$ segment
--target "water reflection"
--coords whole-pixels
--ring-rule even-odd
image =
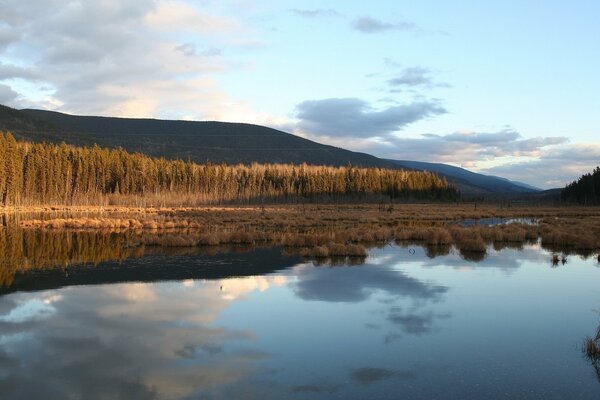
[[[93,267],[101,263],[111,270],[104,280],[98,278],[97,283],[130,280],[141,274],[137,271],[117,271],[117,266],[125,260],[142,259],[150,255],[165,256],[161,262],[180,265],[182,260],[171,261],[170,257],[175,256],[182,257],[189,256],[191,260],[198,256],[211,257],[216,255],[254,251],[255,245],[233,245],[176,247],[144,245],[145,241],[138,233],[130,231],[109,232],[105,231],[43,230],[26,230],[14,228],[0,228],[0,294],[13,290],[26,290],[22,284],[19,289],[13,287],[19,285],[31,275],[38,283],[41,276],[46,284],[39,285],[36,290],[61,286],[60,274],[64,278],[74,275],[79,279],[85,280],[83,275],[87,275],[90,284],[97,278],[89,278]],[[480,262],[492,251],[501,253],[504,248],[527,252],[533,245],[537,254],[542,254],[537,243],[496,243],[488,246],[488,252],[470,252],[459,249],[462,259],[473,262]],[[450,256],[454,260],[455,247],[448,245],[426,245],[422,242],[398,241],[398,245],[411,248],[430,258]],[[334,266],[359,265],[364,264],[364,257],[336,257],[314,260],[315,265]],[[551,262],[553,266],[566,265],[566,256],[572,252],[563,249],[561,256],[557,255],[556,261]],[[159,271],[154,279],[185,279],[185,273],[175,273],[169,278]],[[300,252],[298,247],[283,250],[283,254],[296,260]],[[415,247],[415,244],[424,245],[425,253],[421,252],[421,247]],[[140,279],[146,281],[153,279],[142,275]],[[258,270],[254,274],[266,273],[266,270]],[[54,280],[55,286],[48,285],[49,280]],[[61,279],[66,284],[73,279]],[[381,242],[378,246],[383,247],[388,244]],[[87,284],[82,281],[73,284]],[[136,263],[126,263],[127,267]],[[160,235],[151,237],[160,239]],[[584,256],[590,256],[589,250]],[[157,264],[156,260],[148,264]],[[88,265],[82,269],[80,265]],[[173,267],[172,272],[178,269]]]
[[[412,278],[401,271],[381,268],[369,268],[372,264],[367,264],[364,268],[359,267],[316,268],[310,267],[295,269],[297,279],[294,285],[295,294],[305,300],[314,300],[334,302],[361,302],[368,298],[376,291],[380,291],[390,295],[399,296],[405,296],[417,299],[436,299],[448,289],[446,287],[438,286]]]
[[[470,219],[464,219],[457,222],[459,224],[463,226],[483,225],[488,226],[515,224],[535,225],[539,223],[539,220],[535,218],[510,218],[488,217],[490,218]]]
[[[600,383],[600,324],[596,330],[595,335],[586,337],[583,342],[582,347],[582,351],[585,357],[591,364],[594,369],[597,378]]]
[[[33,269],[17,272],[13,275],[11,285],[0,289],[0,294],[21,291],[45,290],[69,286],[90,285],[127,282],[151,282],[173,280],[208,279],[220,279],[233,276],[244,276],[264,274],[291,267],[298,261],[299,257],[285,257],[279,248],[238,247],[219,248],[224,253],[208,254],[201,248],[191,248],[186,251],[174,253],[169,251],[149,254],[142,257],[117,261],[108,261],[92,265],[75,265],[71,267]]]
[[[219,282],[210,282],[198,287],[179,284],[121,284],[88,288],[73,288],[62,290],[59,299],[43,292],[32,296],[21,294],[1,299],[13,307],[1,325],[4,362],[12,365],[7,375],[0,383],[0,390],[11,398],[180,398],[194,394],[199,388],[208,389],[242,379],[254,370],[254,364],[269,355],[252,347],[253,332],[211,326],[211,323],[230,301],[223,296]],[[34,385],[29,385],[32,370],[40,377]],[[232,298],[241,296],[245,293],[238,285]],[[43,310],[38,307],[39,302],[49,307]],[[255,285],[246,283],[249,292]],[[235,279],[227,285],[235,287]],[[275,283],[271,277],[266,284]]]
[[[213,256],[190,254],[171,256],[157,254],[115,262],[104,262],[80,274],[73,269],[74,281],[45,285],[15,281],[16,288],[26,289],[0,296],[0,391],[3,399],[41,398],[194,399],[198,398],[263,399],[299,398],[529,398],[523,392],[534,398],[598,398],[600,385],[588,379],[589,365],[574,348],[589,321],[589,306],[597,296],[598,268],[590,268],[587,261],[575,257],[566,269],[547,269],[549,254],[535,246],[491,252],[480,264],[462,258],[454,251],[432,259],[422,247],[386,247],[372,251],[364,265],[315,265],[285,256],[277,249],[258,249],[245,253]],[[118,270],[133,273],[113,281],[105,278]],[[556,293],[563,293],[565,301],[556,302]]]
[[[383,380],[391,379],[410,380],[416,377],[415,371],[396,371],[388,369],[369,367],[355,369],[351,374],[351,380],[361,385],[370,385]]]

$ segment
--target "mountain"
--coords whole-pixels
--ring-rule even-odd
[[[101,144],[101,143],[86,135],[64,129],[49,122],[43,119],[38,119],[22,110],[17,110],[6,106],[0,105],[0,131],[11,132],[18,139],[36,142],[44,142],[59,143],[63,142],[83,146],[92,146],[96,143]]]
[[[19,139],[37,142],[67,143],[84,146],[98,145],[112,148],[121,147],[131,152],[138,152],[157,157],[176,158],[203,163],[284,163],[344,166],[350,163],[356,166],[390,168],[400,168],[431,171],[443,175],[464,194],[480,196],[499,194],[525,194],[540,190],[528,185],[498,177],[479,174],[450,165],[415,161],[381,159],[371,155],[322,144],[271,128],[251,124],[208,121],[187,121],[87,116],[79,116],[50,111],[30,109],[18,110],[0,105],[0,131],[10,131]]]
[[[470,194],[507,193],[514,194],[536,192],[542,190],[523,183],[508,180],[505,178],[475,173],[462,168],[445,164],[403,160],[387,160],[403,168],[435,172],[445,177],[451,182],[455,183],[459,190],[463,193]]]
[[[187,121],[84,116],[78,116],[49,111],[26,109],[17,112],[21,114],[21,123],[7,128],[0,124],[0,129],[10,129],[17,137],[33,141],[47,140],[53,142],[64,141],[71,144],[84,145],[95,143],[107,147],[121,147],[130,152],[138,152],[157,157],[176,158],[203,163],[287,163],[344,166],[350,163],[357,166],[394,168],[393,164],[368,154],[350,151],[332,146],[324,145],[287,133],[263,126],[241,123],[231,123],[208,121]],[[41,136],[35,132],[45,129],[50,133]]]

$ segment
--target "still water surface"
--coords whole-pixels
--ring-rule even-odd
[[[598,399],[600,386],[593,366],[583,357],[580,349],[583,338],[595,333],[600,305],[600,268],[595,260],[570,256],[567,264],[552,269],[549,253],[534,245],[518,250],[491,251],[482,262],[468,261],[453,253],[429,259],[422,248],[391,246],[372,250],[364,265],[316,266],[298,259],[281,257],[279,249],[264,249],[245,254],[207,256],[187,255],[153,255],[85,268],[20,278],[0,298],[0,398],[5,399],[459,399]],[[109,271],[121,271],[118,279]]]

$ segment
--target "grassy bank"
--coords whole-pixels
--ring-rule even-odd
[[[360,205],[294,205],[251,207],[150,208],[108,207],[58,207],[12,208],[3,210],[2,223],[7,226],[6,231],[45,232],[49,234],[66,231],[127,234],[127,246],[199,247],[230,245],[281,245],[293,252],[313,257],[322,257],[328,255],[365,256],[365,247],[392,241],[416,243],[429,247],[433,255],[453,246],[466,256],[484,255],[489,244],[499,249],[508,245],[513,247],[541,240],[542,246],[553,251],[589,255],[600,249],[600,208],[580,207],[516,207],[446,204],[377,205],[364,204]],[[480,225],[462,226],[459,222],[483,218],[524,219],[535,224],[514,223],[491,226]]]

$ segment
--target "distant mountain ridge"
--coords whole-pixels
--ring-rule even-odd
[[[491,194],[522,194],[531,193],[540,190],[528,185],[498,177],[482,175],[464,169],[443,164],[403,160],[386,160],[371,155],[322,144],[271,128],[252,124],[209,121],[188,121],[88,116],[78,116],[51,111],[31,109],[18,110],[0,105],[0,130],[11,132],[19,139],[37,142],[65,143],[84,146],[121,147],[130,152],[139,152],[155,157],[176,158],[203,163],[281,163],[344,166],[349,164],[366,167],[399,168],[432,171],[444,176],[464,194],[485,196]]]
[[[500,177],[475,173],[462,168],[444,164],[405,160],[387,160],[404,168],[429,171],[435,172],[460,185],[474,186],[491,192],[506,193],[524,193],[541,191],[541,189],[522,183],[513,181]]]

